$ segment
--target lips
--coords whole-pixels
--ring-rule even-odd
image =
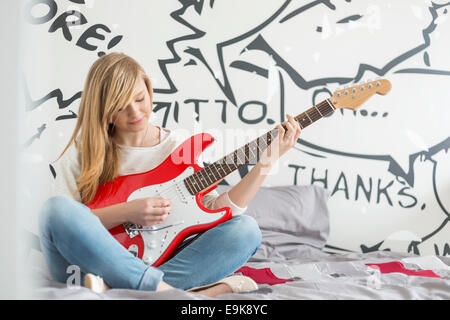
[[[140,119],[135,121],[129,122],[129,124],[133,124],[132,125],[140,123],[144,118],[142,118]]]

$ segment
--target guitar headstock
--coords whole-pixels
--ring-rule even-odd
[[[390,90],[392,85],[389,80],[385,79],[377,79],[379,80],[371,81],[359,84],[340,90],[336,90],[333,94],[329,99],[336,108],[344,108],[356,110],[360,106],[374,94],[386,95]]]

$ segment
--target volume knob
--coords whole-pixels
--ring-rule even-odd
[[[146,258],[145,256],[143,260],[144,262],[145,263],[149,265],[151,264],[152,260],[150,256],[146,256]]]
[[[153,241],[149,241],[147,244],[147,247],[151,249],[156,247],[157,245],[156,241],[152,240]]]

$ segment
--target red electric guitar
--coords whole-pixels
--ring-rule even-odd
[[[87,206],[92,209],[100,208],[145,197],[156,197],[171,198],[171,211],[164,222],[150,226],[142,226],[130,223],[121,224],[109,230],[112,235],[126,248],[133,254],[141,259],[148,265],[159,266],[167,260],[182,241],[191,235],[214,227],[232,217],[231,208],[227,207],[216,210],[211,210],[203,206],[201,201],[204,195],[216,188],[218,183],[225,177],[242,165],[259,158],[261,154],[278,134],[278,130],[275,128],[215,162],[203,168],[196,163],[201,152],[213,142],[213,137],[209,134],[204,133],[195,135],[185,141],[180,145],[157,167],[147,172],[117,177],[114,181],[103,184],[99,187],[95,197]],[[384,78],[335,91],[332,96],[295,117],[302,129],[338,108],[356,109],[374,94],[386,94],[391,88],[390,82]]]

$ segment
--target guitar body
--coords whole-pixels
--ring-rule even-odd
[[[171,211],[164,222],[148,227],[137,226],[129,223],[117,226],[108,231],[126,248],[149,265],[158,266],[167,261],[180,243],[190,235],[212,228],[232,217],[231,209],[227,207],[216,210],[210,210],[202,205],[202,199],[205,194],[216,188],[218,182],[241,165],[247,163],[269,145],[278,134],[278,129],[276,128],[264,135],[250,142],[221,159],[203,168],[197,165],[198,156],[213,142],[213,137],[205,133],[195,135],[185,141],[179,146],[157,167],[144,173],[122,176],[100,186],[94,199],[87,205],[91,210],[146,197],[162,197],[171,199]],[[392,84],[386,79],[380,79],[375,81],[371,81],[335,91],[332,97],[321,102],[295,117],[302,129],[334,111],[337,107],[355,110],[370,97],[375,94],[383,95],[389,92]]]
[[[121,224],[109,230],[113,237],[128,250],[147,264],[157,267],[168,260],[180,243],[190,235],[209,229],[231,218],[231,209],[227,207],[216,210],[211,210],[203,206],[202,201],[203,196],[217,187],[215,185],[200,193],[192,195],[182,180],[188,176],[202,169],[197,163],[198,157],[203,150],[212,143],[213,139],[211,135],[203,133],[193,136],[185,141],[172,152],[160,165],[153,169],[143,173],[121,176],[100,186],[95,197],[87,206],[91,209],[97,209],[140,198],[149,197],[171,198],[171,210],[167,217],[162,223],[145,227],[129,224]]]

